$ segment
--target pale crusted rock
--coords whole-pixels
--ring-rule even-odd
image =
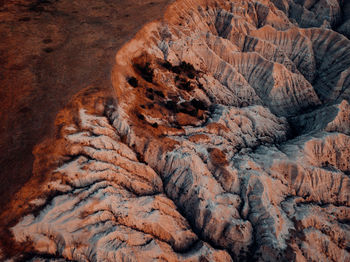
[[[327,124],[325,130],[329,132],[338,132],[343,133],[347,135],[350,135],[350,108],[349,103],[345,100],[344,99],[338,107],[338,111],[337,115],[333,121]]]
[[[24,217],[12,230],[17,242],[31,241],[33,249],[37,252],[54,255],[58,254],[67,259],[82,261],[123,261],[127,255],[132,261],[149,260],[157,258],[162,258],[168,261],[199,261],[201,256],[207,256],[219,260],[226,261],[230,259],[227,253],[223,251],[217,251],[207,244],[200,242],[189,226],[186,220],[181,216],[173,202],[162,194],[163,188],[162,182],[159,177],[149,166],[138,161],[134,152],[119,140],[117,130],[110,126],[104,117],[92,116],[80,110],[81,128],[80,132],[68,134],[66,140],[75,148],[71,154],[79,156],[57,169],[54,174],[55,179],[43,187],[49,186],[51,191],[62,191],[61,183],[70,187],[47,203],[38,202],[33,204],[45,207],[38,216],[29,215]],[[194,249],[187,253],[187,247],[193,245]],[[174,252],[181,251],[181,255]],[[108,132],[113,137],[107,136]]]
[[[118,52],[112,77],[117,102],[84,110],[84,103],[78,104],[78,115],[62,127],[65,152],[68,156],[47,173],[50,179],[43,182],[42,189],[46,192],[56,192],[46,201],[32,199],[31,205],[40,205],[35,217],[32,210],[12,227],[15,242],[31,241],[30,252],[55,255],[69,259],[103,261],[135,261],[163,259],[169,261],[200,261],[205,258],[210,261],[348,261],[350,257],[349,248],[349,162],[349,92],[350,41],[332,30],[322,28],[300,29],[296,24],[305,27],[325,22],[324,27],[334,26],[339,16],[339,1],[304,1],[302,5],[289,1],[223,1],[179,0],[168,7],[163,20],[148,24]],[[322,9],[326,7],[318,17],[312,16],[306,24],[307,15]],[[295,17],[300,8],[302,17]]]

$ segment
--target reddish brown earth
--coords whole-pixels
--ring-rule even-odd
[[[161,17],[165,6],[171,0],[134,0],[122,1],[80,0],[72,2],[68,0],[58,1],[53,0],[45,1],[41,0],[31,1],[20,0],[10,1],[0,1],[0,102],[1,106],[0,115],[0,206],[4,207],[11,197],[31,176],[34,157],[32,153],[33,147],[46,137],[53,134],[54,119],[59,110],[65,106],[75,93],[86,87],[95,87],[100,89],[111,88],[110,74],[114,61],[115,52],[140,29],[146,22]]]
[[[15,261],[249,261],[350,261],[350,104],[350,64],[349,17],[343,12],[350,7],[342,0],[177,0],[167,8],[162,19],[147,24],[112,56],[111,86],[104,80],[75,92],[55,117],[54,132],[34,146],[33,176],[18,191],[0,217],[4,225],[0,229],[0,260],[8,258]],[[44,11],[40,5],[31,7],[40,12]],[[50,55],[55,50],[46,49]]]

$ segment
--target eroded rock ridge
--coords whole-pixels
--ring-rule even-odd
[[[169,6],[162,20],[148,24],[117,53],[112,79],[115,95],[92,89],[79,93],[69,106],[57,116],[57,136],[37,147],[35,169],[41,176],[24,187],[16,199],[22,199],[16,223],[10,229],[11,240],[16,246],[17,253],[4,250],[2,254],[16,258],[93,261],[350,261],[350,255],[350,105],[350,48],[348,18],[343,11],[349,9],[346,1],[268,1],[178,0]]]

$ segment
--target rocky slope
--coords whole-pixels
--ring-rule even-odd
[[[35,174],[16,196],[2,218],[9,221],[2,238],[2,256],[23,260],[132,261],[350,261],[350,152],[348,146],[350,142],[350,54],[345,1],[270,1],[178,0],[168,7],[163,19],[146,25],[136,36],[118,51],[112,76],[113,92],[91,88],[78,93],[69,105],[56,118],[56,135],[36,147]]]

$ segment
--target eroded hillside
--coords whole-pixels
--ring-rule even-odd
[[[91,88],[78,93],[67,108],[60,112],[56,120],[57,134],[36,147],[35,176],[17,195],[10,209],[2,215],[11,217],[2,246],[2,255],[18,259],[98,261],[350,261],[350,183],[349,179],[350,169],[350,48],[348,18],[344,12],[349,6],[343,1],[270,1],[178,0],[169,6],[162,20],[148,24],[130,41],[118,51],[112,77],[113,93]]]

